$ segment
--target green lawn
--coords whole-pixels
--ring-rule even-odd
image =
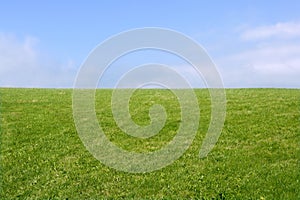
[[[170,165],[160,170],[149,173],[133,174],[114,170],[104,165],[93,157],[85,148],[76,131],[72,114],[72,90],[66,89],[16,89],[0,88],[1,106],[1,188],[0,199],[32,198],[37,199],[114,199],[118,198],[135,199],[300,199],[300,89],[227,89],[227,113],[224,128],[217,144],[207,157],[199,160],[199,151],[210,121],[210,102],[208,90],[202,89],[196,91],[200,106],[201,114],[200,127],[193,143],[183,156]],[[150,122],[148,114],[149,107],[155,103],[160,103],[165,107],[168,117],[166,124],[159,134],[148,139],[135,139],[121,132],[116,125],[112,116],[110,102],[111,90],[98,90],[96,96],[96,113],[103,129],[109,139],[119,146],[129,151],[144,152],[158,150],[174,137],[179,126],[180,120],[180,108],[175,96],[169,90],[140,90],[134,93],[130,102],[130,110],[133,119],[137,124],[146,125]]]

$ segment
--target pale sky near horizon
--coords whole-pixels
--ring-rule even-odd
[[[170,0],[160,1],[156,0],[150,1],[127,0],[123,1],[112,0],[108,1],[27,1],[3,0],[0,5],[0,87],[72,87],[81,65],[93,49],[100,43],[112,36],[131,29],[147,27],[157,27],[175,30],[191,38],[204,47],[215,64],[222,78],[225,87],[265,87],[300,88],[300,1],[295,0],[277,1],[261,1],[257,0],[249,1],[223,1],[219,0],[205,1],[178,1]],[[177,62],[178,58],[166,55],[144,52],[147,59],[143,60],[141,55],[131,55],[125,60],[128,65],[134,65],[139,58],[139,63],[154,61],[174,65],[178,68],[183,63]],[[110,68],[112,74],[116,74],[122,71],[120,62]],[[107,87],[111,86],[109,74],[103,79]]]

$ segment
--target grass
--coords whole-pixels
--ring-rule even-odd
[[[114,199],[118,198],[135,199],[300,199],[300,139],[300,89],[226,89],[227,99],[227,114],[224,128],[217,144],[207,158],[199,159],[198,154],[210,120],[210,105],[209,94],[207,90],[197,90],[196,92],[200,105],[201,115],[200,126],[194,141],[188,150],[177,160],[173,164],[152,173],[132,174],[114,170],[104,165],[93,157],[85,148],[76,131],[72,115],[72,90],[64,89],[18,89],[0,88],[1,108],[1,184],[0,199],[92,199]],[[164,106],[168,114],[166,124],[159,134],[148,139],[135,139],[121,132],[114,122],[110,108],[110,100],[111,90],[98,90],[96,96],[96,110],[97,116],[108,138],[117,145],[130,151],[145,152],[158,150],[174,137],[180,122],[180,110],[175,96],[167,90],[138,90],[132,97],[130,103],[130,110],[133,120],[138,124],[145,125],[150,122],[147,109],[154,103],[159,103]]]

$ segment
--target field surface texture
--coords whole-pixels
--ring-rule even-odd
[[[96,159],[86,149],[76,131],[72,113],[72,89],[17,89],[1,88],[0,92],[1,104],[0,110],[1,116],[1,172],[0,199],[117,199],[121,198],[132,199],[300,199],[300,148],[299,137],[300,131],[300,89],[226,89],[227,106],[226,119],[222,133],[216,145],[206,158],[199,159],[199,151],[210,122],[211,104],[209,92],[205,89],[196,90],[200,111],[200,118],[198,132],[193,142],[186,152],[172,164],[159,170],[149,173],[128,173],[116,170],[106,166]],[[180,107],[175,95],[169,90],[146,89],[135,91],[130,100],[129,108],[132,119],[136,124],[145,125],[150,124],[149,109],[153,104],[160,104],[166,109],[167,117],[165,125],[158,134],[147,139],[135,138],[124,133],[119,129],[114,120],[110,102],[112,90],[97,90],[95,104],[97,117],[108,139],[120,147],[128,151],[141,152],[149,152],[158,150],[171,141],[180,125]]]

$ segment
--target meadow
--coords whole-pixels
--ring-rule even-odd
[[[77,134],[72,113],[72,89],[32,89],[0,88],[1,139],[0,154],[1,172],[0,199],[157,199],[300,199],[300,89],[226,89],[227,106],[226,119],[222,133],[216,145],[206,158],[199,159],[199,151],[210,122],[211,104],[208,90],[203,89],[196,90],[201,115],[198,132],[190,148],[177,160],[172,164],[162,169],[149,173],[128,173],[109,168],[96,159],[88,152]],[[151,89],[137,90],[130,99],[130,111],[132,118],[137,124],[146,125],[151,121],[148,114],[149,107],[155,103],[161,104],[165,107],[168,117],[165,125],[159,134],[147,139],[138,139],[127,135],[118,128],[113,118],[110,102],[112,90],[104,89],[96,91],[96,115],[107,137],[118,146],[129,151],[145,152],[158,150],[174,137],[179,126],[180,120],[180,108],[175,96],[168,90]]]

